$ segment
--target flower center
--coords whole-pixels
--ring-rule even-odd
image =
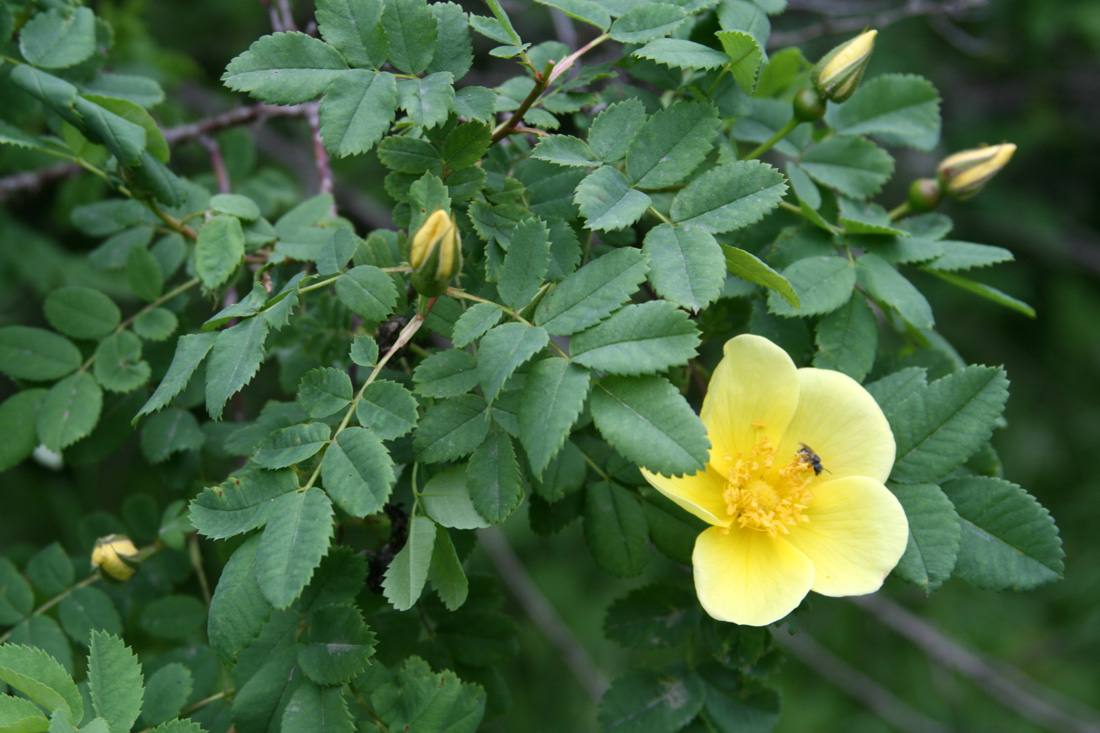
[[[764,432],[764,424],[754,423],[759,437],[748,454],[728,455],[722,457],[728,467],[728,480],[723,495],[727,505],[727,512],[741,528],[765,532],[771,537],[789,533],[789,527],[810,520],[803,513],[813,496],[810,486],[817,476],[814,465],[804,454],[797,452],[787,462],[777,465],[774,445]]]

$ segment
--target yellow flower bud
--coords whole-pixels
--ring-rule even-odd
[[[126,581],[134,575],[139,564],[138,551],[130,539],[122,535],[108,535],[97,540],[91,555],[91,563],[93,568],[99,568],[107,578],[119,581]]]
[[[410,263],[413,269],[412,284],[420,294],[431,297],[442,294],[452,278],[461,268],[462,261],[460,237],[455,219],[442,210],[435,210],[422,224],[413,237],[410,252]]]
[[[849,41],[836,47],[827,54],[816,64],[811,73],[811,81],[821,96],[834,102],[844,102],[854,94],[862,78],[872,52],[877,31],[869,30]]]
[[[1013,144],[1007,143],[998,145],[986,146],[956,153],[944,159],[937,168],[937,175],[947,193],[958,200],[965,200],[977,194],[1010,160],[1017,147]]]

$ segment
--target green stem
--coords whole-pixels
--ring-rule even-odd
[[[751,160],[757,158],[769,150],[798,126],[802,122],[793,116],[791,119],[770,138],[744,156],[741,160]]]
[[[670,226],[674,226],[670,219],[663,215],[656,209],[652,206],[648,207],[648,212],[650,213],[660,220],[661,222]]]
[[[602,478],[607,481],[613,481],[612,477],[605,471],[592,459],[588,455],[582,451],[581,453],[582,457],[587,464],[591,468]]]
[[[499,308],[510,317],[523,324],[529,326],[535,325],[523,317],[516,311],[490,300],[476,296],[456,288],[451,287],[446,290],[446,295],[456,298],[469,300],[493,305]],[[571,362],[571,357],[551,340],[548,345],[563,358]]]
[[[498,126],[493,132],[491,139],[491,145],[507,136],[521,122],[523,117],[538,99],[549,84],[549,76],[552,70],[552,63],[548,62],[544,70],[535,74],[535,83],[528,95],[508,120]]]
[[[891,221],[896,221],[906,215],[910,212],[910,206],[908,202],[903,202],[903,203],[891,210],[889,214]]]

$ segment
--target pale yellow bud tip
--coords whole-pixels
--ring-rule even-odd
[[[844,102],[856,91],[862,78],[872,52],[877,34],[877,30],[869,30],[833,49],[816,64],[811,74],[812,83],[822,97],[835,102]]]
[[[986,146],[957,153],[945,158],[937,168],[938,177],[948,194],[957,199],[967,199],[978,193],[1009,161],[1016,151],[1016,145],[1009,143]]]
[[[135,574],[139,562],[137,549],[129,538],[122,535],[108,535],[97,540],[91,555],[91,563],[94,568],[99,568],[107,577],[120,581],[126,581]]]
[[[445,211],[437,208],[423,223],[414,236],[410,254],[410,263],[413,268],[418,268],[428,256],[435,244],[436,246],[455,225]]]

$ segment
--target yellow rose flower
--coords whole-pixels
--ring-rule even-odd
[[[110,579],[121,581],[126,581],[136,573],[139,561],[138,556],[139,552],[130,539],[122,535],[108,535],[97,540],[91,555],[91,563],[94,568],[98,568]]]
[[[870,394],[852,379],[838,372],[811,368],[797,369],[787,353],[765,338],[745,334],[727,342],[702,406],[701,417],[712,445],[706,471],[673,479],[642,470],[647,481],[677,504],[712,525],[697,537],[693,555],[695,587],[704,610],[718,620],[759,627],[779,620],[795,609],[810,590],[828,596],[862,595],[876,591],[904,553],[908,536],[908,523],[900,503],[884,485],[895,459],[895,442],[886,418]]]

